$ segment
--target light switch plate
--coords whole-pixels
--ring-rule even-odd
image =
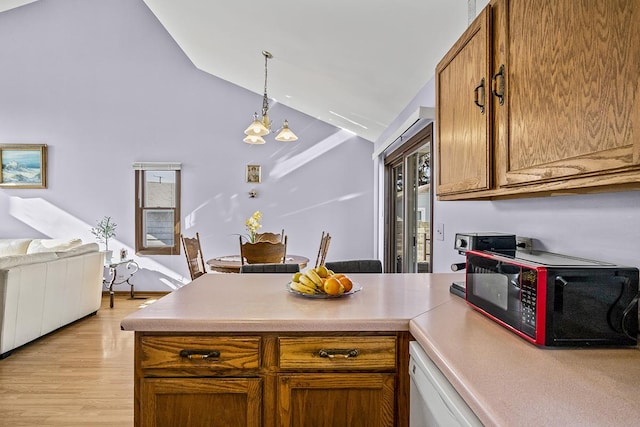
[[[444,224],[440,223],[438,223],[436,229],[436,240],[443,241],[444,241]]]

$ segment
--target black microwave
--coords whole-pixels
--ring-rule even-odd
[[[541,251],[519,252],[514,256],[482,251],[466,251],[466,288],[465,299],[472,307],[528,341],[541,346],[636,346],[638,331],[638,291],[639,273],[637,268],[621,266]]]

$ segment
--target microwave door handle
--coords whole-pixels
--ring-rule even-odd
[[[563,298],[564,292],[564,288],[570,283],[562,277],[558,275],[555,279],[555,290],[554,307],[554,311],[559,313],[563,313],[564,303]]]
[[[637,305],[640,298],[640,293],[639,291],[636,295],[625,309],[623,312],[622,321],[621,319],[623,333],[628,337],[633,340],[637,339],[638,338],[631,335],[630,335],[627,329],[626,324],[626,320],[628,316],[630,311]]]

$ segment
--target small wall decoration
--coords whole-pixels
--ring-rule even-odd
[[[11,188],[46,188],[47,149],[47,145],[41,144],[0,144],[0,187]]]
[[[249,183],[260,183],[261,181],[261,166],[259,165],[247,165],[246,172],[246,181]]]

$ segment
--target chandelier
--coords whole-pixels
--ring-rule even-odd
[[[250,144],[265,144],[263,137],[271,132],[271,122],[268,117],[269,101],[267,94],[267,60],[273,58],[273,56],[269,51],[261,51],[265,59],[265,66],[264,93],[263,95],[261,117],[259,117],[257,113],[254,112],[253,121],[244,132],[246,136],[243,141]],[[295,141],[299,138],[288,128],[288,121],[285,119],[282,127],[274,132],[279,132],[275,138],[278,141]]]

